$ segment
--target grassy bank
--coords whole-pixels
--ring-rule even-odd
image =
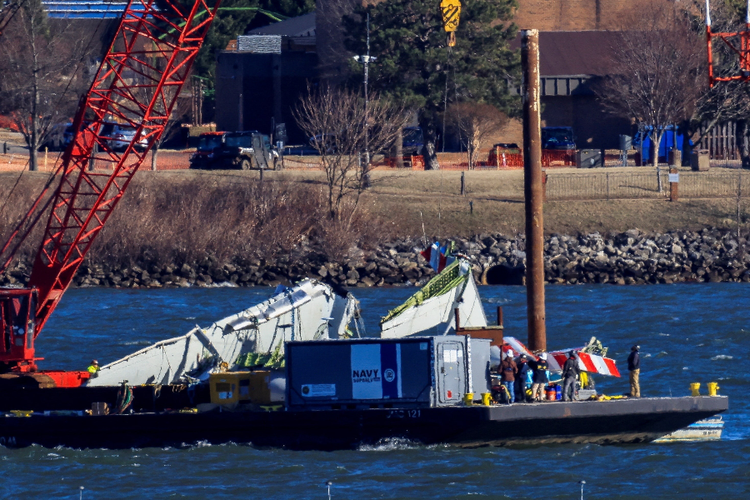
[[[382,241],[404,236],[421,236],[423,229],[427,237],[468,236],[484,233],[503,233],[510,236],[524,232],[523,179],[521,171],[466,171],[466,196],[460,196],[460,172],[375,171],[372,176],[373,188],[364,195],[358,218],[351,227],[332,226],[327,219],[324,204],[325,185],[322,172],[283,171],[266,173],[264,184],[258,183],[258,172],[225,171],[221,172],[183,171],[152,172],[145,170],[139,173],[92,249],[92,259],[115,261],[197,262],[210,256],[219,260],[244,259],[268,259],[302,245],[320,243],[332,259],[341,258],[350,244],[356,243],[362,248],[372,248]],[[697,230],[705,227],[736,228],[736,199],[712,199],[671,202],[656,200],[572,201],[548,202],[545,206],[545,229],[547,233],[572,234],[596,232],[619,232],[634,228],[647,232],[664,232],[672,230]],[[46,181],[47,174],[26,173],[10,193],[18,178],[18,173],[0,173],[0,199],[8,201],[0,214],[0,229],[5,236]],[[23,250],[28,256],[36,249],[29,245]],[[38,242],[42,235],[38,231],[32,241]]]
[[[421,236],[423,222],[427,236],[469,236],[486,232],[499,232],[511,235],[524,232],[523,176],[522,170],[507,171],[473,171],[465,173],[466,196],[460,196],[461,172],[377,171],[373,173],[373,189],[364,196],[364,203],[368,210],[388,224],[398,236]],[[700,199],[696,200],[682,200],[675,203],[659,200],[557,201],[547,202],[544,207],[545,233],[572,234],[595,232],[620,232],[634,228],[647,232],[664,232],[672,230],[697,230],[705,227],[736,228],[736,199]],[[275,175],[303,183],[322,182],[322,173],[294,171]],[[629,169],[607,169],[607,171],[624,171]],[[629,170],[642,171],[646,166]],[[473,201],[473,215],[469,203]]]
[[[328,222],[324,193],[317,183],[296,182],[278,178],[259,182],[256,175],[245,175],[241,172],[216,174],[189,171],[161,172],[141,171],[136,177],[92,247],[87,260],[95,264],[128,265],[136,263],[194,263],[210,259],[217,262],[244,261],[270,261],[297,248],[313,245],[325,249],[326,257],[334,260],[342,258],[354,241],[365,250],[392,236],[362,209],[348,226]],[[48,173],[27,173],[19,178],[19,174],[0,174],[0,199],[7,200],[0,207],[0,232],[4,240],[22,218],[48,178]],[[30,261],[39,244],[47,218],[43,217],[19,253],[21,260]]]

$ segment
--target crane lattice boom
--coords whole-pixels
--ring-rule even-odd
[[[14,253],[29,234],[41,211],[48,206],[50,211],[42,243],[34,261],[28,288],[22,293],[18,290],[0,290],[0,325],[3,337],[0,343],[0,365],[18,371],[35,371],[34,342],[69,285],[96,237],[111,214],[135,173],[154,144],[161,136],[194,60],[202,44],[219,5],[217,0],[210,7],[206,0],[188,1],[187,5],[173,0],[131,0],[124,13],[115,36],[87,94],[83,99],[73,123],[74,139],[64,154],[58,171],[59,185],[44,204],[45,192],[41,194],[21,225],[13,233],[1,252],[11,253],[0,272],[6,269]],[[113,123],[135,127],[135,134],[123,150],[116,150],[114,145],[122,145],[122,137],[113,137]],[[24,304],[36,311],[23,321],[18,315],[23,312]]]

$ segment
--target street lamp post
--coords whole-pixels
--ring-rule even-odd
[[[363,64],[364,78],[364,152],[366,169],[370,163],[369,146],[369,131],[368,114],[369,94],[368,90],[369,70],[369,64],[378,58],[370,56],[370,17],[369,12],[367,12],[366,19],[366,55],[353,57],[355,60]],[[369,185],[369,174],[366,174],[364,180],[367,185]]]

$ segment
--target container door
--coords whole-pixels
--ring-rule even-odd
[[[465,373],[464,366],[465,362],[463,354],[463,344],[458,342],[444,342],[438,345],[438,357],[437,361],[438,369],[437,377],[438,381],[438,401],[441,403],[459,402],[462,398],[465,389]]]

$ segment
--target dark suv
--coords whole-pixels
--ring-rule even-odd
[[[542,149],[561,150],[576,150],[575,138],[572,127],[542,127],[541,131]]]
[[[242,170],[257,169],[275,169],[276,161],[278,154],[271,146],[269,137],[256,131],[227,132],[224,143],[215,150],[216,162],[225,168],[238,168]]]
[[[216,150],[223,146],[227,133],[225,132],[209,132],[200,134],[196,151],[190,158],[190,169],[209,169],[213,168],[217,161]]]

